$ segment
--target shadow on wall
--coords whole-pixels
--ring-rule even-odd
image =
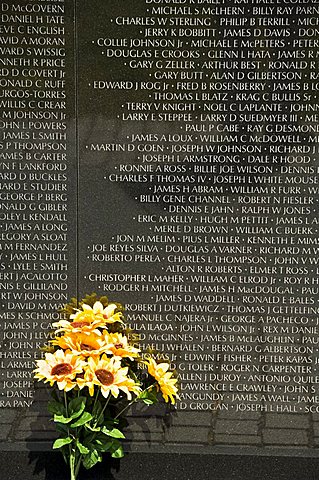
[[[6,453],[8,460],[5,464],[0,463],[0,480],[27,480],[31,479],[44,480],[69,480],[69,469],[59,451],[52,451],[52,445],[57,436],[54,423],[50,419],[47,409],[47,404],[51,397],[49,388],[36,384],[34,400],[33,405],[21,423],[21,434],[25,433],[27,449],[30,451],[18,454],[15,452]],[[95,480],[99,479],[108,480],[116,480],[110,470],[119,471],[119,461],[106,456],[105,461],[87,472],[83,467],[80,473],[80,480]]]
[[[51,399],[50,388],[36,384],[33,407],[28,411],[20,423],[20,440],[25,440],[29,453],[23,451],[19,456],[19,462],[15,462],[14,453],[8,453],[8,459],[12,454],[12,460],[8,461],[7,466],[3,465],[5,469],[2,474],[0,462],[0,479],[11,480],[27,480],[33,478],[40,480],[69,480],[69,469],[59,451],[52,451],[52,445],[57,436],[54,424],[47,411],[47,403]],[[174,412],[167,404],[162,403],[154,406],[147,406],[140,404],[131,407],[129,421],[124,417],[121,421],[120,427],[125,433],[128,443],[123,445],[126,451],[130,449],[131,443],[135,441],[144,444],[146,449],[154,442],[163,443],[165,439],[165,432],[171,427],[171,416]],[[104,461],[87,471],[82,466],[79,480],[117,480],[120,470],[120,461],[112,458],[107,454],[103,454]],[[134,478],[130,467],[126,472],[124,468],[123,478],[127,480],[129,471],[129,478]],[[16,471],[9,467],[10,464],[16,466],[18,470]],[[146,459],[151,459],[152,455],[148,454]],[[137,460],[138,455],[132,455]],[[20,471],[25,472],[20,476]],[[140,473],[141,477],[145,475]]]
[[[129,454],[120,461],[108,459],[91,471],[81,471],[79,480],[139,480],[143,479],[152,480],[319,480],[319,460],[310,458],[264,457],[208,455],[162,454]],[[68,472],[60,455],[53,453],[1,452],[0,478],[4,480],[69,480]]]
[[[31,476],[24,476],[25,480],[33,479],[44,480],[69,480],[69,470],[60,453],[44,452],[30,452],[28,455],[28,462]],[[104,462],[94,467],[91,471],[87,471],[83,468],[80,473],[79,480],[116,480],[111,471],[119,472],[120,463],[119,460],[115,460],[107,457]],[[11,480],[20,480],[20,477],[13,476]]]
[[[88,471],[81,469],[79,480],[239,480],[319,480],[319,458],[216,455],[200,455],[200,445],[197,445],[195,454],[179,454],[129,453],[121,460],[115,460],[106,455],[103,462]],[[1,452],[0,469],[0,480],[69,480],[69,471],[60,453],[50,451],[55,434],[54,426],[45,412],[49,395],[45,388],[37,387],[34,405],[21,421],[22,430],[20,434],[28,437],[27,442],[28,452]],[[173,428],[174,422],[174,413],[166,411],[165,406],[159,409],[133,410],[128,427],[125,429],[128,440],[142,440],[145,445],[155,442],[165,443],[165,433]],[[313,449],[312,453],[319,456],[319,450]],[[46,447],[48,451],[38,451]]]

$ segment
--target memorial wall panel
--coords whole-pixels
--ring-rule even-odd
[[[135,406],[130,414],[127,448],[136,451],[175,451],[180,452],[307,455],[316,456],[319,438],[318,307],[318,57],[319,7],[316,2],[298,1],[122,0],[1,2],[2,30],[0,38],[1,92],[1,220],[2,344],[3,440],[13,448],[25,440],[45,442],[53,433],[38,433],[39,425],[45,430],[43,392],[37,388],[35,398],[31,372],[39,343],[45,342],[57,309],[72,296],[95,292],[125,305],[128,325],[139,334],[131,337],[146,353],[151,350],[170,359],[179,372],[180,398],[173,413],[164,405],[155,411]],[[17,419],[13,431],[8,425],[13,417]],[[32,422],[37,415],[43,416],[42,422]]]
[[[20,442],[43,441],[52,436],[46,413],[47,393],[34,388],[33,371],[36,361],[42,354],[40,348],[50,339],[51,323],[60,317],[58,311],[76,290],[76,223],[77,173],[75,151],[74,77],[73,10],[70,2],[32,2],[11,0],[0,4],[1,16],[0,57],[0,86],[1,126],[0,161],[1,197],[0,211],[1,223],[1,350],[0,354],[1,398],[1,440],[5,442],[6,448],[19,448]]]

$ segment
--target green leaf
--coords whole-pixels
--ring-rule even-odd
[[[51,401],[49,402],[48,403],[48,408],[47,406],[49,413],[51,413],[53,415],[61,415],[63,416],[65,412],[64,406],[60,403],[56,401]]]
[[[86,469],[90,469],[91,468],[97,463],[102,461],[102,457],[99,452],[95,449],[93,449],[89,454],[85,455],[83,460],[83,464]]]
[[[156,390],[152,389],[151,390],[147,390],[141,393],[138,397],[138,399],[143,401],[145,404],[150,405],[151,405],[158,402],[158,399],[156,394]]]
[[[134,379],[133,380],[136,382],[134,383],[140,383],[139,379],[135,373],[131,368],[130,370],[130,377]]]
[[[111,417],[112,416],[106,415],[105,418],[104,425],[109,428],[111,428],[115,425],[119,424],[119,419]]]
[[[92,408],[92,413],[94,417],[96,417],[100,416],[100,415],[102,411],[102,406],[100,401],[97,401],[94,405],[93,410]]]
[[[138,396],[137,398],[140,399],[144,399],[149,397],[150,391],[148,390],[141,392]]]
[[[96,435],[96,433],[87,433],[85,432],[83,440],[83,442],[89,449],[93,449],[90,447],[93,445]]]
[[[54,415],[54,421],[60,423],[65,424],[69,423],[72,419],[71,417],[67,418],[62,415]]]
[[[60,432],[64,434],[67,434],[68,432],[68,427],[64,424],[62,424],[58,422],[56,424],[56,429]]]
[[[112,452],[111,456],[114,458],[122,458],[124,455],[124,453],[122,445],[119,445],[117,449]]]
[[[86,428],[91,431],[94,432],[99,432],[101,431],[101,427],[92,427],[88,422],[85,426],[85,428]]]
[[[107,306],[109,302],[108,301],[108,297],[105,295],[100,297],[100,302],[104,305],[102,306]]]
[[[90,452],[90,450],[82,444],[77,440],[77,441],[76,445],[81,454],[89,454]]]
[[[100,451],[98,452],[104,453],[110,450],[111,450],[113,443],[108,441],[108,442],[103,441],[99,440],[96,440],[95,445],[96,450]]]
[[[110,448],[110,452],[112,457],[115,458],[122,458],[124,455],[123,447],[119,441],[115,439],[115,440],[112,441]]]
[[[99,425],[103,424],[104,420],[105,413],[103,414],[102,415],[103,408],[100,401],[98,401],[94,406],[93,411],[92,409],[92,414],[95,420],[95,422],[98,426]]]
[[[71,418],[74,419],[78,418],[83,412],[85,408],[86,404],[86,397],[77,397],[70,402],[69,407],[69,413]]]
[[[67,437],[65,438],[57,439],[54,443],[52,448],[55,449],[57,449],[63,447],[65,445],[72,443],[72,439],[71,437]]]
[[[77,422],[71,424],[71,428],[75,428],[86,424],[87,423],[93,419],[91,418],[93,418],[91,414],[87,412],[84,412]]]
[[[124,435],[120,430],[113,428],[115,429],[110,430],[103,426],[102,431],[104,434],[113,438],[118,438],[122,439],[126,437]]]
[[[56,401],[57,403],[61,403],[60,397],[59,396],[58,391],[57,391],[53,389],[51,392],[51,396],[55,402]]]

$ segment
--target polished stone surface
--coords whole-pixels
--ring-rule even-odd
[[[319,480],[319,459],[277,457],[227,456],[185,455],[129,454],[120,461],[106,461],[88,472],[82,471],[79,480],[137,480],[141,479],[154,480],[162,479],[187,480],[304,480]],[[1,480],[68,480],[68,472],[64,465],[62,458],[58,454],[48,453],[32,453],[2,452],[1,457],[0,476]]]

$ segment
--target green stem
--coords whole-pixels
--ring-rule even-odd
[[[71,476],[71,480],[76,480],[76,476],[74,476],[74,469],[75,457],[74,457],[72,449],[71,444],[69,444],[69,457]],[[68,404],[66,392],[64,390],[64,402],[66,411],[66,415],[67,417],[69,416],[68,409]],[[70,438],[70,429],[68,425],[68,435]]]
[[[119,418],[128,408],[139,400],[141,395],[152,388],[157,384],[155,383],[151,385],[144,390],[128,404],[113,418],[115,419]]]
[[[66,416],[68,417],[68,405],[66,393],[64,390],[63,394],[64,392],[64,400],[66,412]]]
[[[78,460],[78,463],[76,464],[75,471],[75,479],[77,478],[81,464],[82,459],[82,455],[81,454]]]
[[[103,416],[105,410],[109,402],[111,396],[110,394],[106,401],[102,410],[99,415],[95,424],[95,428],[97,426],[100,420],[101,416]]]
[[[70,480],[76,480],[77,476],[75,466],[75,456],[73,452],[70,455]]]
[[[95,410],[96,406],[99,396],[99,390],[98,390],[97,394],[96,394],[93,406],[92,412]]]

